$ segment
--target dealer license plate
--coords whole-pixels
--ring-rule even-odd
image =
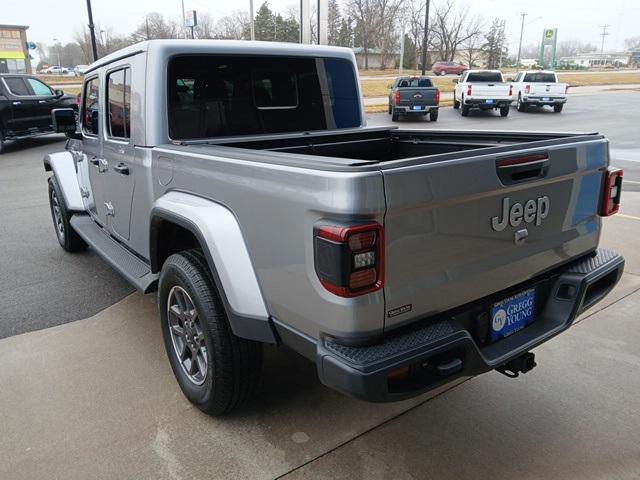
[[[536,292],[534,288],[530,289],[493,304],[491,311],[491,315],[490,336],[492,341],[506,337],[520,330],[531,323],[535,320],[535,300]]]
[[[422,106],[413,106],[412,109],[415,110],[422,110]]]
[[[485,100],[485,103],[488,104],[493,104],[494,102],[494,100]]]

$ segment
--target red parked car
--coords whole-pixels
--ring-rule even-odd
[[[454,62],[449,62],[442,61],[434,63],[432,68],[432,72],[437,75],[453,74],[458,75],[469,69],[465,65]]]

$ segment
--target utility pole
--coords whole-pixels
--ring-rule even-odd
[[[253,0],[250,0],[250,40],[255,40],[254,15],[254,7]]]
[[[426,0],[425,18],[424,27],[424,34],[422,56],[422,75],[424,76],[426,72],[427,53],[428,47],[428,30],[429,16],[430,0]]]
[[[186,16],[185,11],[184,0],[182,0],[181,4],[182,8],[182,16],[183,20],[182,24],[182,28],[185,29],[185,38],[189,38],[187,37],[186,26]]]
[[[400,55],[399,72],[400,77],[403,73],[404,54],[405,48],[405,36],[404,23],[402,27],[400,46]]]
[[[611,25],[606,24],[599,27],[603,30],[600,34],[602,38],[601,47],[601,65],[604,58],[603,53],[604,47],[605,37],[611,33],[607,32],[607,28],[611,26]]]
[[[87,6],[89,24],[88,25],[90,33],[92,47],[93,61],[97,61],[98,57],[95,32],[95,26],[93,20],[92,10],[91,5],[91,0],[86,0]]]
[[[523,12],[521,15],[522,19],[521,24],[521,30],[520,35],[518,52],[516,65],[518,66],[520,65],[523,34],[525,23],[525,18],[528,14]]]

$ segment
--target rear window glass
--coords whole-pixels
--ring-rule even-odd
[[[524,80],[525,82],[540,83],[552,83],[556,81],[555,75],[552,73],[526,73]]]
[[[14,77],[8,77],[3,79],[12,94],[15,95],[22,96],[31,95],[31,94],[22,78]]]
[[[433,85],[430,79],[426,77],[420,78],[404,78],[400,80],[398,84],[398,88],[411,88],[428,87],[432,87]]]
[[[359,95],[352,64],[345,60],[329,58],[310,58],[250,56],[195,55],[176,57],[170,61],[167,87],[169,132],[172,139],[192,139],[223,136],[351,128],[361,125]]]
[[[495,82],[499,83],[502,82],[502,75],[498,72],[472,72],[468,74],[467,82]]]

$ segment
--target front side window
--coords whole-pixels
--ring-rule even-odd
[[[130,113],[131,91],[131,79],[130,68],[110,72],[107,77],[107,95],[108,115],[107,119],[108,135],[112,137],[126,139],[130,138]]]
[[[4,81],[8,88],[11,94],[18,96],[25,96],[30,95],[30,92],[22,77],[5,77]]]
[[[330,58],[204,55],[177,56],[170,61],[167,87],[169,134],[172,139],[191,139],[250,134],[279,133],[356,127],[361,124],[360,102],[352,64],[346,60]]]
[[[84,134],[97,135],[99,130],[99,77],[95,77],[85,82],[83,102],[82,113],[82,126]]]
[[[54,94],[51,88],[38,79],[28,78],[27,80],[33,91],[36,96],[53,96]]]

